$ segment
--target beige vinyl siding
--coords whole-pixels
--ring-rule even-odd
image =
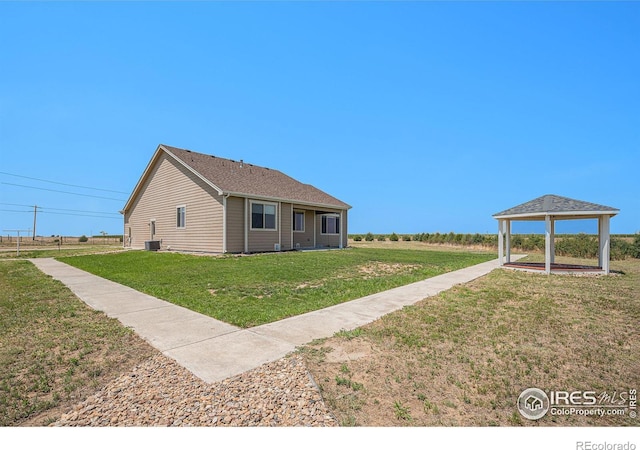
[[[274,251],[275,247],[275,244],[279,243],[279,231],[264,231],[260,230],[260,231],[255,230],[253,231],[249,231],[248,235],[249,239],[249,252],[263,252]]]
[[[162,249],[214,252],[222,252],[222,197],[211,187],[184,167],[165,154],[162,154],[144,181],[137,197],[125,216],[125,231],[131,226],[131,248],[144,248],[145,241],[150,239],[150,220],[155,219],[156,225],[155,240],[161,240]],[[177,207],[186,206],[186,223],[184,228],[178,228],[176,220]]]
[[[259,203],[274,204],[273,202],[254,199],[247,199],[246,201],[247,215],[249,223],[247,237],[248,235],[248,249],[249,253],[274,251],[275,245],[280,242],[280,233],[281,225],[280,221],[281,213],[279,205],[276,206],[276,230],[252,230],[250,226],[251,224],[251,206],[252,202]]]
[[[236,197],[228,197],[226,203],[227,201],[227,252],[234,253],[240,253],[244,252],[244,198]]]
[[[316,214],[315,220],[316,226],[316,247],[320,248],[324,248],[328,247],[335,248],[340,246],[340,234],[322,234],[322,214]],[[341,217],[340,210],[323,210],[323,212],[330,213],[337,213],[341,218],[340,222],[340,226],[342,230],[343,238],[343,247],[346,247],[347,243],[347,211],[343,212]]]
[[[298,248],[302,249],[314,247],[314,226],[315,212],[312,210],[307,210],[303,207],[298,207],[294,205],[294,209],[299,211],[303,210],[305,214],[305,228],[304,232],[293,232],[294,248]]]
[[[281,203],[280,227],[281,239],[281,250],[292,250],[292,233],[291,233],[293,225],[293,211],[291,203]]]
[[[277,230],[252,230],[250,226],[249,227],[248,235],[249,241],[249,253],[262,252],[270,252],[274,251],[275,247],[280,241],[280,208],[276,208],[276,224]],[[249,209],[249,226],[251,223],[251,201],[247,200],[246,204]],[[256,202],[260,203],[260,200],[253,200]]]

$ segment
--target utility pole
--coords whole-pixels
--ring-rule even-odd
[[[33,227],[33,231],[32,240],[35,241],[36,233],[36,228],[37,210],[37,205],[34,205],[34,216]]]

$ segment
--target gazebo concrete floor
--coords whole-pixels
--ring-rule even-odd
[[[578,273],[583,273],[604,274],[602,267],[596,266],[579,265],[569,264],[551,263],[551,273],[561,274]],[[537,272],[545,272],[545,262],[512,262],[510,263],[505,263],[503,267],[507,268]]]

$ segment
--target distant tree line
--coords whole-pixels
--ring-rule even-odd
[[[350,235],[349,237],[358,242],[363,240],[368,241],[414,241],[429,244],[484,247],[493,249],[497,249],[498,239],[496,234],[482,234],[438,233],[399,234],[394,233],[390,234],[382,234]],[[581,233],[572,235],[566,234],[556,235],[555,246],[555,255],[589,258],[595,258],[598,254],[598,236]],[[617,235],[611,237],[610,251],[612,260],[621,260],[629,257],[640,258],[640,234],[633,235]],[[528,251],[538,251],[543,252],[545,248],[545,239],[543,235],[537,234],[512,234],[511,239],[511,246],[513,250]],[[634,237],[632,242],[625,238]]]

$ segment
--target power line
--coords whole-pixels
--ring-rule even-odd
[[[32,211],[21,211],[17,210],[1,209],[0,211],[5,212],[23,213],[32,213]]]
[[[94,190],[99,191],[116,193],[125,194],[130,194],[127,192],[120,191],[91,187],[71,184],[59,182],[37,178],[20,175],[4,172],[0,172],[0,174],[27,179],[49,183],[84,189]]]
[[[109,219],[123,220],[119,217],[107,216],[87,214],[63,213],[59,212],[41,211],[37,211],[41,214],[43,213],[45,214],[64,215],[68,216],[89,217]],[[0,212],[8,212],[28,214],[33,214],[33,210],[18,210],[4,209],[0,209]],[[39,209],[41,207],[36,207]]]
[[[121,220],[121,217],[115,217],[112,215],[120,213],[108,212],[88,211],[58,208],[47,208],[42,206],[7,203],[2,202],[0,205],[4,205],[13,206],[33,208],[33,211],[28,211],[9,209],[4,209],[0,211],[4,212],[25,213],[29,213],[33,212],[33,241],[36,237],[36,231],[37,217],[38,209],[40,213],[68,216],[87,217],[103,219]],[[83,213],[90,213],[88,214],[77,214],[78,212]],[[70,193],[76,195],[84,195],[82,194]],[[96,196],[85,195],[85,196],[94,197]],[[63,212],[53,212],[55,211],[65,211]],[[6,185],[10,183],[2,183]]]
[[[37,208],[41,210],[67,211],[74,212],[86,213],[101,214],[112,214],[120,216],[121,214],[118,212],[95,211],[83,210],[67,209],[38,206]],[[33,205],[20,204],[8,203],[0,202],[0,205],[13,206],[18,206],[32,208],[35,206]]]
[[[62,213],[46,211],[40,211],[40,213],[48,214],[61,215],[70,216],[89,217],[102,218],[106,219],[110,219],[123,220],[119,217],[106,216],[96,215],[84,214],[66,213]]]
[[[79,212],[84,213],[105,214],[112,214],[120,216],[121,214],[117,212],[92,211],[81,210],[67,209],[56,208],[44,207],[37,207],[40,209],[44,210],[48,212],[49,210],[60,211]]]
[[[88,194],[84,194],[57,190],[25,185],[18,184],[12,183],[3,182],[0,184],[16,186],[26,188],[55,192],[79,196],[95,198],[123,202],[126,200],[107,197],[90,195]]]
[[[30,208],[34,206],[34,205],[17,204],[11,203],[6,203],[2,202],[0,205],[13,206],[17,206],[28,207]]]

